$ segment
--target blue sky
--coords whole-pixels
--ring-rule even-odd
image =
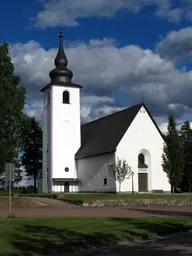
[[[110,38],[115,38],[118,42],[120,47],[129,44],[137,44],[144,48],[149,48],[154,49],[161,37],[166,35],[170,31],[177,29],[178,30],[189,25],[191,23],[181,19],[180,23],[170,22],[165,19],[154,18],[155,6],[149,6],[142,9],[137,15],[125,9],[118,10],[113,17],[96,17],[76,18],[81,25],[72,27],[64,26],[64,32],[67,38],[66,39],[70,41],[78,40],[85,41],[94,38],[101,39],[105,37]],[[6,23],[6,26],[1,26],[1,36],[3,39],[12,43],[24,43],[30,40],[38,40],[44,48],[48,49],[53,47],[57,47],[57,43],[54,36],[58,33],[58,27],[56,26],[51,28],[41,29],[34,26],[34,21],[33,19],[40,10],[42,10],[42,6],[41,1],[27,1],[21,0],[17,1],[7,0],[2,2],[2,9],[7,11],[2,13],[0,18],[1,24]]]
[[[9,41],[11,48],[11,55],[17,72],[21,77],[23,85],[27,88],[28,96],[25,111],[41,120],[42,106],[42,100],[39,89],[45,86],[49,79],[48,73],[53,67],[53,60],[57,51],[58,41],[59,21],[62,20],[63,24],[65,47],[69,62],[69,67],[74,71],[74,81],[84,85],[82,100],[82,120],[87,121],[111,113],[129,105],[139,103],[144,94],[146,103],[161,127],[166,123],[167,114],[172,110],[175,114],[179,123],[186,119],[192,120],[192,104],[189,96],[192,92],[192,76],[191,72],[192,46],[192,4],[190,0],[176,0],[172,6],[169,0],[136,0],[132,1],[122,0],[44,0],[28,1],[20,0],[16,1],[6,0],[1,3],[2,12],[0,17],[1,26],[0,32],[2,41]]]

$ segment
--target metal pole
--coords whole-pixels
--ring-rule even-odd
[[[12,166],[10,162],[9,164],[9,215],[7,216],[11,217],[12,216],[11,201],[11,184],[12,178],[11,180],[12,176],[12,172],[11,168]]]
[[[133,173],[132,175],[132,194],[134,194],[134,186],[133,177]]]

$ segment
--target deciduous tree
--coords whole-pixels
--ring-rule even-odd
[[[24,139],[23,146],[23,154],[21,158],[22,164],[25,167],[27,176],[34,179],[34,193],[36,193],[36,187],[37,189],[36,183],[38,175],[38,171],[42,169],[42,130],[37,120],[33,117],[31,117],[25,116],[25,119],[23,127],[23,141]]]
[[[14,66],[9,55],[9,47],[7,43],[0,44],[0,146],[0,172],[3,172],[5,162],[11,161],[17,157],[21,143],[21,127],[22,111],[24,107],[25,99],[25,89],[19,85],[20,81],[20,77],[14,74]]]
[[[124,180],[129,177],[132,171],[130,166],[127,164],[126,160],[122,160],[118,158],[116,163],[110,163],[108,166],[108,172],[111,177],[116,181],[119,183],[119,193],[121,190],[121,185]]]

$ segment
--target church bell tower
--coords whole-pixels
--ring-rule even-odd
[[[72,79],[73,75],[72,71],[67,68],[68,62],[63,46],[63,36],[62,29],[60,29],[59,40],[59,47],[57,55],[54,62],[55,63],[55,67],[49,74],[51,80],[49,84],[41,90],[44,96],[43,117],[43,160],[42,183],[42,192],[69,192],[78,190],[77,177],[77,173],[75,163],[75,155],[81,144],[80,125],[80,90],[82,86],[72,83]]]

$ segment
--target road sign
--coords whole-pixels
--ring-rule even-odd
[[[13,163],[6,163],[5,166],[5,182],[9,182],[10,178],[11,178],[12,183],[13,182],[15,177],[15,164]]]

